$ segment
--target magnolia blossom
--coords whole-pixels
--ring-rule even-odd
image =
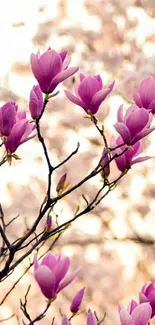
[[[14,124],[8,137],[4,144],[7,151],[11,153],[14,153],[20,145],[29,140],[33,138],[35,135],[33,131],[35,130],[36,126],[32,123],[26,119],[21,119],[16,123]]]
[[[126,144],[131,145],[135,144],[138,141],[146,136],[150,133],[155,129],[155,127],[149,127],[152,119],[152,117],[149,112],[146,109],[142,108],[137,107],[139,106],[134,105],[130,106],[127,110],[125,114],[125,116],[123,116],[123,104],[119,109],[117,115],[117,122],[114,126],[116,130],[121,136]]]
[[[155,114],[155,82],[153,78],[151,77],[146,77],[140,84],[138,94],[137,93],[135,89],[132,90],[132,93],[133,99],[137,106],[142,107],[150,111],[154,114]]]
[[[79,310],[84,294],[85,288],[83,288],[79,290],[73,299],[71,303],[70,309],[72,313],[77,313]]]
[[[75,96],[68,91],[66,89],[65,93],[69,100],[76,104],[76,105],[80,106],[88,113],[94,114],[98,111],[99,107],[101,104],[112,90],[114,86],[114,80],[107,89],[103,88],[102,80],[100,76],[101,75],[91,76],[87,76],[87,77],[82,74],[80,74],[80,81],[78,85],[76,87],[76,96]]]
[[[113,150],[112,151],[112,155],[115,156],[115,155],[119,156],[114,158],[117,166],[119,170],[123,172],[128,169],[130,169],[132,165],[142,162],[151,158],[152,157],[146,156],[135,158],[136,157],[142,152],[142,143],[139,141],[135,143],[132,147],[128,148],[124,145],[122,145],[123,143],[123,139],[120,137],[119,136],[116,140],[114,137],[112,137],[111,142],[111,149],[113,148],[117,148]]]
[[[17,107],[16,103],[10,102],[9,102],[0,107],[0,136],[5,136],[5,137],[9,135],[11,131],[14,124],[16,123]]]
[[[48,93],[48,94],[53,92],[59,83],[63,81],[78,71],[78,67],[76,67],[68,68],[69,62],[69,60],[66,60],[67,51],[64,51],[60,53],[57,53],[56,51],[49,48],[46,52],[41,55],[39,51],[37,54],[31,54],[31,59],[30,57],[32,71],[39,84],[41,89],[43,93]]]
[[[140,303],[149,302],[152,308],[152,313],[151,317],[153,317],[155,314],[155,283],[151,283],[149,284],[145,284],[142,288],[139,294],[139,297]]]
[[[29,103],[29,107],[31,115],[31,116],[34,120],[39,117],[43,109],[43,98],[41,90],[39,86],[40,85],[36,85],[35,87],[34,85],[30,93]]]
[[[147,325],[149,322],[151,317],[152,311],[152,309],[149,303],[143,303],[139,305],[133,300],[132,300],[127,309],[127,310],[124,308],[122,304],[119,304],[119,313],[121,324],[122,325]]]
[[[70,264],[70,259],[64,255],[60,254],[56,255],[55,256],[50,253],[49,253],[41,260],[43,261],[39,264],[35,256],[34,261],[34,275],[37,282],[40,287],[41,290],[45,297],[49,299],[54,299],[59,292],[64,288],[70,284],[77,275],[79,271],[79,269],[78,269],[69,276],[65,277],[68,271]]]

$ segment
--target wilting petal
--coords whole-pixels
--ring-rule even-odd
[[[115,128],[118,133],[119,133],[126,144],[130,144],[131,140],[131,138],[129,130],[125,124],[121,122],[116,122],[114,125]]]
[[[135,325],[147,325],[150,320],[152,312],[152,309],[149,303],[143,303],[139,305],[133,310],[132,314],[132,318],[133,320]]]
[[[53,273],[47,266],[43,265],[41,266],[39,266],[34,273],[35,278],[41,289],[41,290],[45,297],[49,299],[54,298],[55,294],[54,288],[55,286],[55,277]]]

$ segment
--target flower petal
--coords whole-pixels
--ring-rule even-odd
[[[149,134],[153,131],[155,130],[155,126],[150,128],[149,128],[140,132],[132,139],[131,144],[135,144],[135,143]]]
[[[50,253],[48,253],[42,260],[41,265],[42,265],[49,267],[52,271],[53,268],[56,264],[56,260],[55,256]]]
[[[149,303],[145,302],[147,303],[143,303],[137,306],[133,311],[131,315],[133,320],[135,324],[136,325],[147,325],[150,320],[152,312],[152,309]]]
[[[95,93],[99,91],[100,90],[100,86],[97,80],[92,76],[87,76],[89,77],[85,77],[80,83],[78,88],[78,92],[79,96],[82,100],[87,106],[89,108],[90,105],[93,97]]]
[[[123,105],[121,105],[118,110],[117,115],[117,121],[120,122],[124,122],[123,113]]]
[[[131,136],[129,130],[125,124],[121,122],[118,122],[114,124],[114,126],[117,132],[119,133],[126,144],[130,144],[131,140]]]
[[[121,325],[135,325],[130,314],[124,309],[121,309],[120,314],[119,312],[120,317]]]
[[[80,270],[80,268],[77,269],[77,270],[67,277],[66,278],[66,279],[59,284],[57,291],[57,294],[59,292],[64,288],[70,284],[78,274]]]
[[[57,262],[53,269],[54,270],[52,270],[55,275],[56,279],[56,286],[58,286],[60,281],[65,277],[66,273],[67,273],[70,266],[70,259],[67,257],[63,255],[61,255],[59,260]]]
[[[114,85],[114,81],[109,87],[110,88],[100,90],[94,94],[94,95],[90,104],[90,109],[93,114],[95,114],[97,111],[102,102],[104,101],[108,94],[112,91]]]
[[[126,121],[126,125],[130,131],[130,133],[132,137],[134,136],[145,128],[149,120],[149,114],[147,110],[143,108],[139,108],[139,109],[134,111],[127,119]]]
[[[146,160],[148,160],[152,158],[153,157],[148,156],[144,156],[142,157],[137,158],[133,160],[132,159],[131,165],[142,162]]]
[[[63,70],[54,77],[49,86],[49,92],[51,92],[56,88],[59,83],[65,80],[69,77],[71,76],[78,71],[79,68],[77,67],[73,67]]]
[[[34,273],[35,278],[40,287],[42,292],[46,298],[50,299],[54,298],[55,294],[54,288],[55,286],[55,276],[51,270],[46,266],[44,265],[42,265],[38,267]]]
[[[70,93],[70,92],[66,90],[64,91],[68,99],[75,104],[82,107],[86,112],[87,110],[87,105],[86,107],[85,103],[82,102],[82,100],[75,96]]]
[[[155,83],[152,77],[147,77],[140,83],[139,92],[140,96],[143,106],[143,107],[148,108],[149,105],[151,101],[155,99]]]
[[[139,93],[138,95],[135,89],[133,89],[131,90],[132,96],[132,97],[135,103],[138,107],[142,107],[143,105],[140,98]]]

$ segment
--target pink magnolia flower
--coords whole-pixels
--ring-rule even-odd
[[[152,77],[145,77],[147,78],[143,79],[139,86],[139,88],[138,95],[135,89],[132,90],[132,93],[133,99],[135,102],[137,106],[142,107],[149,110],[150,111],[154,114],[155,114],[155,82]]]
[[[80,74],[80,82],[76,87],[76,96],[72,95],[69,91],[66,90],[65,93],[69,100],[76,104],[77,105],[82,107],[87,113],[91,112],[91,114],[95,114],[98,110],[101,104],[112,90],[114,86],[114,80],[107,89],[103,88],[102,80],[100,76],[101,75],[91,76],[87,76],[87,77],[82,74]]]
[[[146,136],[150,133],[155,129],[155,127],[149,127],[152,119],[152,117],[149,112],[146,109],[142,108],[137,107],[139,106],[134,105],[130,106],[127,110],[125,114],[125,116],[123,116],[123,105],[118,109],[117,118],[117,122],[114,126],[116,130],[121,136],[126,144],[131,145],[135,144],[138,141]]]
[[[35,278],[42,292],[46,298],[50,299],[54,299],[59,292],[64,288],[70,284],[77,275],[79,271],[79,269],[78,269],[69,276],[65,278],[66,273],[67,274],[70,264],[70,259],[64,255],[60,254],[56,255],[55,256],[50,253],[49,253],[41,260],[43,261],[39,264],[35,256],[34,261],[34,269],[35,267],[34,274]]]
[[[155,314],[155,283],[151,283],[149,284],[145,284],[142,288],[140,292],[139,297],[140,303],[149,302],[152,308],[152,313],[151,317],[153,317]]]
[[[73,299],[70,307],[70,311],[73,313],[77,313],[79,310],[84,294],[85,288],[83,288],[78,291]]]
[[[32,71],[39,84],[41,89],[43,93],[52,93],[55,89],[59,83],[63,81],[78,71],[78,67],[76,67],[68,68],[69,62],[69,60],[64,60],[66,59],[67,51],[64,51],[58,54],[55,50],[51,50],[50,47],[46,52],[41,55],[39,51],[37,54],[31,54],[31,59],[30,57]]]
[[[5,104],[0,108],[0,136],[8,136],[10,133],[12,128],[16,121],[17,107],[16,103],[10,102],[9,102]]]
[[[8,137],[5,143],[5,147],[8,152],[13,153],[15,152],[20,145],[29,140],[35,136],[36,135],[32,133],[35,129],[36,126],[32,123],[31,124],[28,120],[22,119],[20,121],[15,124],[14,124]]]
[[[142,152],[142,145],[140,141],[137,142],[130,148],[126,151],[125,150],[126,146],[121,144],[123,144],[123,139],[120,137],[116,138],[118,139],[112,138],[111,141],[111,148],[116,148],[117,146],[121,146],[120,147],[114,150],[112,150],[112,156],[119,155],[121,156],[115,158],[115,161],[117,166],[120,171],[124,172],[125,170],[130,169],[132,165],[142,162],[151,158],[152,157],[146,156],[135,158],[137,156]]]
[[[39,117],[42,111],[43,107],[43,96],[40,88],[39,85],[36,85],[35,87],[34,85],[30,93],[29,106],[30,111],[31,115],[31,116],[34,120]]]
[[[90,309],[88,310],[87,319],[87,325],[97,325],[97,319],[96,318]]]
[[[145,303],[138,305],[133,299],[127,309],[128,310],[124,309],[124,308],[122,304],[119,305],[119,313],[121,324],[122,325],[147,325],[149,322],[151,317],[152,309],[149,303]]]

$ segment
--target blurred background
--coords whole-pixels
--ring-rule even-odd
[[[102,105],[97,116],[100,122],[104,122],[107,139],[115,132],[113,126],[116,120],[117,110],[120,104],[124,103],[126,107],[132,102],[131,93],[132,87],[138,87],[139,82],[148,75],[155,77],[155,0],[125,0],[121,1],[113,0],[39,0],[27,1],[16,0],[12,1],[6,0],[0,2],[0,105],[7,101],[17,101],[19,105],[19,110],[28,109],[29,94],[32,87],[36,82],[31,72],[29,61],[31,52],[46,51],[49,46],[57,51],[67,49],[72,58],[71,66],[79,66],[81,71],[86,74],[95,74],[100,73],[106,86],[115,78],[116,84],[114,92]],[[153,133],[144,142],[144,148],[145,154],[153,156],[151,160],[135,166],[119,184],[91,214],[82,217],[73,224],[58,241],[51,253],[63,253],[71,257],[72,270],[81,265],[80,276],[67,288],[60,294],[40,324],[51,324],[53,315],[58,315],[56,324],[60,324],[59,306],[64,314],[69,309],[70,301],[78,289],[86,285],[87,289],[83,306],[97,311],[101,318],[106,311],[106,324],[119,324],[117,309],[118,302],[123,301],[126,305],[131,297],[137,299],[140,288],[146,282],[155,280],[155,253],[154,249],[155,231],[155,169]],[[49,149],[52,162],[56,165],[75,149],[79,140],[80,148],[78,154],[54,174],[52,194],[56,195],[56,185],[61,175],[67,171],[67,180],[74,184],[94,168],[101,155],[103,148],[102,140],[89,120],[84,118],[84,111],[67,100],[63,91],[64,87],[73,91],[75,81],[71,78],[58,87],[60,91],[59,95],[51,100],[42,121],[42,131]],[[37,216],[40,205],[46,193],[47,168],[43,155],[42,149],[36,138],[20,147],[17,153],[21,157],[21,161],[13,161],[11,168],[6,164],[0,170],[0,198],[7,222],[19,214],[18,219],[9,228],[8,233],[12,241],[19,237],[26,227],[30,226]],[[33,269],[25,276],[8,297],[0,308],[0,320],[14,314],[21,315],[19,299],[23,298],[30,282],[32,286],[29,296],[29,310],[33,318],[44,310],[45,300],[33,278]],[[84,193],[89,198],[93,198],[95,192],[100,186],[100,178],[90,181],[58,204],[52,216],[59,215],[59,223],[72,217],[78,205],[85,206],[80,194]],[[1,300],[30,263],[27,258],[1,286],[0,295]],[[111,168],[111,179],[119,174],[114,164]],[[85,323],[83,314],[75,319],[75,324]],[[15,316],[4,324],[18,324]],[[50,239],[46,247],[52,243]],[[44,226],[44,219],[40,228]],[[75,80],[79,79],[76,73]]]

